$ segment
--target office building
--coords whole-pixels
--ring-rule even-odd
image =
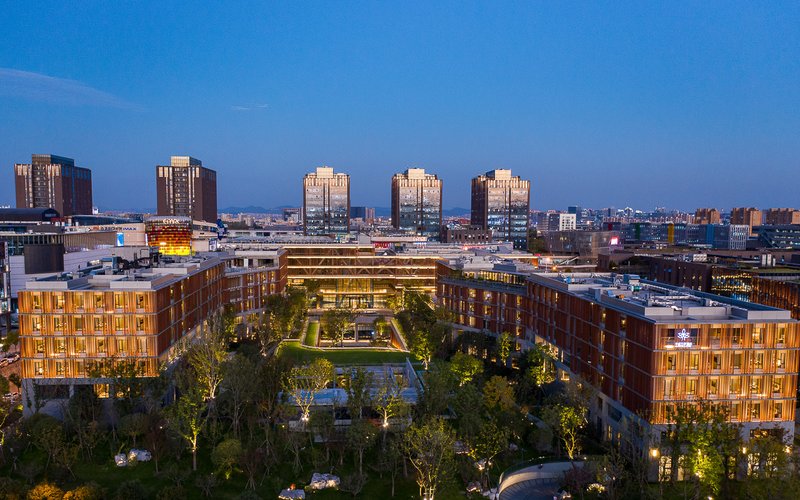
[[[739,225],[747,225],[750,229],[750,235],[755,235],[753,228],[762,225],[763,212],[757,208],[749,207],[740,207],[738,208],[732,208],[730,216],[730,224]]]
[[[352,206],[350,209],[350,219],[360,219],[365,222],[370,223],[375,220],[375,208],[371,207],[359,206]]]
[[[92,194],[92,181],[91,170],[87,168],[76,167],[73,159],[54,155],[45,155],[33,154],[31,164],[14,164],[17,208],[53,208],[63,217],[79,214],[91,214],[93,205]]]
[[[770,225],[785,225],[800,224],[800,211],[792,208],[771,208],[766,210],[765,217],[765,224]]]
[[[491,230],[495,239],[513,242],[515,248],[527,248],[529,220],[530,192],[530,182],[512,174],[511,170],[499,169],[487,172],[472,179],[471,198],[471,225]]]
[[[157,216],[171,216],[188,217],[194,220],[215,223],[217,219],[217,187],[216,172],[203,166],[200,160],[187,156],[172,156],[170,166],[156,166],[157,208]]]
[[[577,215],[569,213],[547,213],[547,220],[546,231],[572,231],[576,229],[577,225]]]
[[[715,208],[700,208],[696,210],[694,217],[694,224],[719,224],[721,221],[721,215],[719,211]]]
[[[435,174],[427,174],[423,168],[411,168],[402,173],[395,174],[392,178],[391,193],[392,225],[396,229],[425,236],[435,239],[440,239],[442,220],[442,182]]]
[[[350,219],[350,176],[343,173],[334,173],[333,167],[317,167],[315,172],[306,174],[303,180],[303,216],[304,234],[309,235],[321,235],[344,234],[349,233]]]

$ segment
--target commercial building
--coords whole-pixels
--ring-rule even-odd
[[[754,277],[752,281],[752,290],[750,296],[751,300],[758,303],[787,310],[791,312],[793,318],[800,320],[800,276],[787,277],[785,276],[764,276],[760,277]]]
[[[800,224],[785,225],[764,225],[756,228],[759,243],[767,248],[776,249],[800,249]]]
[[[547,213],[547,221],[546,230],[551,231],[571,231],[576,229],[577,225],[577,215],[568,213]]]
[[[254,251],[240,250],[221,255],[226,265],[223,295],[223,301],[227,310],[235,314],[239,322],[247,327],[257,324],[260,314],[267,305],[267,298],[271,295],[282,293],[287,285],[287,252],[281,248],[273,250],[258,250]]]
[[[370,223],[375,219],[375,208],[371,207],[361,206],[351,206],[350,211],[350,219],[360,219],[365,222]]]
[[[513,242],[515,248],[527,248],[529,220],[530,196],[530,182],[522,179],[518,176],[512,176],[512,171],[505,169],[497,169],[478,176],[472,179],[471,196],[471,225],[485,229],[491,230],[495,239]]]
[[[763,212],[757,208],[749,207],[740,207],[738,208],[732,208],[730,216],[730,224],[739,225],[747,225],[750,229],[750,234],[755,235],[753,228],[762,225],[763,216]]]
[[[765,217],[765,224],[770,225],[785,225],[800,224],[800,210],[792,208],[771,208],[766,210]]]
[[[193,220],[204,221],[215,223],[217,219],[217,188],[216,171],[203,167],[201,161],[189,156],[172,156],[169,166],[156,166],[157,210],[157,216],[169,216],[188,217]]]
[[[392,225],[396,229],[426,236],[433,239],[439,239],[442,225],[442,182],[435,174],[427,174],[423,168],[411,168],[402,173],[395,174],[392,178],[391,195]]]
[[[350,222],[350,180],[349,175],[342,173],[334,173],[334,169],[330,167],[317,167],[315,172],[306,174],[303,180],[303,216],[304,234],[311,235],[345,234],[349,232]]]
[[[5,243],[0,240],[0,334],[6,335],[10,332],[11,324],[11,312],[12,314],[11,303],[10,274],[10,267],[8,261],[9,257]]]
[[[455,316],[459,328],[486,328],[490,333],[514,332],[519,346],[532,342],[549,345],[555,354],[558,378],[565,380],[577,376],[597,389],[597,396],[590,406],[590,419],[606,441],[619,441],[630,425],[644,429],[646,438],[640,445],[651,448],[648,458],[663,478],[672,470],[670,455],[661,440],[676,406],[704,401],[727,408],[730,421],[740,424],[743,440],[772,429],[783,429],[791,442],[794,431],[795,403],[800,342],[797,322],[788,311],[642,280],[635,276],[592,273],[573,274],[504,272],[499,269],[483,273],[477,278],[448,263],[441,263],[437,283],[437,300]]]
[[[92,179],[91,170],[87,168],[76,167],[73,159],[54,155],[33,154],[31,164],[14,164],[17,208],[51,208],[57,211],[64,217],[76,214],[92,214]]]
[[[695,211],[694,222],[696,224],[719,224],[721,221],[721,215],[719,211],[715,208],[700,208]]]

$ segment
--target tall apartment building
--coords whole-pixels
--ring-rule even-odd
[[[435,174],[427,174],[423,168],[411,168],[402,173],[395,174],[392,178],[391,196],[392,210],[392,221],[393,227],[400,230],[414,233],[436,239],[440,238],[442,219],[442,182]]]
[[[597,396],[590,406],[590,418],[606,441],[617,441],[631,424],[646,431],[644,443],[653,471],[658,468],[658,477],[666,477],[673,467],[667,443],[660,442],[676,406],[704,401],[727,408],[730,421],[740,424],[743,441],[770,429],[784,429],[790,443],[793,437],[800,343],[798,321],[791,318],[789,311],[645,281],[637,277],[608,274],[578,274],[485,272],[478,278],[452,264],[441,263],[437,273],[437,297],[463,331],[509,332],[516,335],[518,344],[542,343],[554,349],[559,379],[565,380],[577,376],[597,389]]]
[[[80,214],[92,214],[92,183],[91,170],[87,168],[76,167],[73,159],[54,155],[33,154],[31,164],[14,164],[17,208],[52,208],[58,211],[62,217]]]
[[[783,225],[800,224],[800,210],[789,208],[771,208],[766,210],[765,219],[765,223],[768,225]]]
[[[478,176],[472,179],[471,198],[471,225],[492,231],[494,238],[512,241],[515,248],[527,248],[529,220],[530,192],[530,182],[512,174],[511,170],[505,169],[497,169]]]
[[[721,215],[719,211],[715,208],[698,208],[695,213],[694,218],[694,224],[719,224],[721,220]]]
[[[157,208],[157,216],[177,216],[188,217],[194,220],[216,223],[217,219],[217,190],[216,171],[203,167],[201,161],[189,156],[172,156],[169,166],[156,166]]]
[[[304,176],[303,183],[303,216],[304,234],[312,235],[344,234],[349,232],[350,218],[350,176],[343,173],[334,173],[333,167],[317,167],[315,171]]]
[[[731,209],[730,224],[739,225],[745,225],[749,226],[751,235],[755,235],[753,228],[762,225],[763,212],[757,208],[749,207],[740,207]]]
[[[577,215],[569,213],[547,213],[547,231],[574,231],[577,227]]]

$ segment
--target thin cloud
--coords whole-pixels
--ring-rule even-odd
[[[269,104],[255,104],[257,105],[250,106],[234,105],[229,108],[233,111],[250,111],[269,108]]]
[[[85,105],[129,109],[138,109],[138,106],[107,92],[94,88],[79,81],[54,77],[38,73],[24,71],[7,68],[0,68],[0,96],[25,99],[60,104],[79,106]]]

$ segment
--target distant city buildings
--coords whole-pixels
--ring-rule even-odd
[[[694,222],[696,224],[719,224],[721,221],[721,215],[719,211],[715,208],[700,208],[695,211]]]
[[[315,172],[306,174],[303,180],[303,218],[304,234],[312,235],[345,234],[349,232],[350,224],[350,176],[343,173],[334,173],[334,169],[330,167],[317,167]]]
[[[92,214],[92,179],[91,170],[87,168],[76,167],[73,159],[54,155],[40,154],[33,154],[31,164],[14,164],[17,208],[53,208],[64,217],[77,214]]]
[[[741,207],[739,208],[732,208],[730,216],[730,224],[741,225],[747,225],[750,229],[750,233],[751,235],[755,234],[753,228],[761,225],[763,218],[763,212],[757,208],[749,207],[750,208]]]
[[[217,191],[216,172],[203,166],[200,160],[187,156],[172,156],[170,166],[156,166],[157,208],[157,215],[162,216],[175,216],[188,217],[194,220],[216,222],[217,218]]]
[[[766,210],[765,217],[765,223],[768,225],[785,225],[800,224],[800,211],[792,208],[771,208]]]
[[[522,179],[518,176],[512,176],[512,171],[505,169],[497,169],[478,176],[472,179],[471,200],[471,225],[491,230],[496,239],[512,241],[515,248],[526,248],[528,239],[530,192],[530,182]]]
[[[402,173],[395,174],[392,178],[391,197],[392,224],[395,229],[414,233],[436,239],[440,237],[442,222],[442,182],[436,175],[426,173],[424,169],[418,168],[411,168]]]
[[[352,206],[350,209],[350,219],[360,219],[365,222],[370,222],[375,219],[376,215],[375,212],[375,208],[371,207],[359,206]]]

